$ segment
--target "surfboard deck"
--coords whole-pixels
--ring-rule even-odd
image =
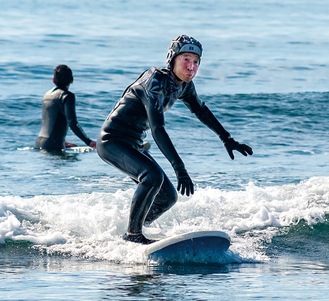
[[[228,249],[231,243],[229,235],[221,231],[200,231],[196,232],[191,232],[163,239],[151,244],[146,247],[145,253],[149,262],[153,262],[157,264],[187,264],[185,263],[194,264],[219,264],[225,253]]]
[[[88,146],[74,146],[76,147],[71,147],[65,148],[65,152],[70,153],[85,153],[94,151],[96,150]]]

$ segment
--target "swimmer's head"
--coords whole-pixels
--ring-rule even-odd
[[[66,87],[72,83],[73,83],[73,74],[71,69],[66,65],[58,65],[54,70],[54,75],[53,80],[54,84],[60,87]]]

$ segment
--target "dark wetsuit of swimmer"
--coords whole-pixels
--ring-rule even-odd
[[[217,120],[204,103],[199,100],[193,82],[179,82],[173,73],[167,69],[159,69],[153,67],[145,72],[133,83],[127,88],[103,124],[97,143],[97,150],[99,155],[104,161],[113,165],[131,177],[138,185],[133,197],[128,228],[129,233],[141,233],[143,224],[152,222],[174,205],[177,200],[177,192],[162,169],[142,146],[146,130],[150,129],[155,142],[161,151],[170,162],[176,173],[185,167],[165,129],[164,113],[179,99],[207,126],[220,136],[223,141],[227,140],[230,135]]]
[[[75,108],[75,95],[65,88],[55,87],[45,93],[43,98],[42,111],[42,126],[35,143],[35,148],[42,149],[49,151],[62,151],[65,147],[65,139],[69,126],[74,133],[78,137],[88,146],[92,140],[88,138],[80,126],[77,120]]]

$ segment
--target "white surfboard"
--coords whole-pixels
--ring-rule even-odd
[[[197,232],[193,232],[182,234],[176,236],[163,239],[147,246],[145,251],[148,261],[158,264],[183,264],[187,263],[196,264],[219,264],[225,253],[228,249],[231,243],[229,235],[221,231],[201,231]]]
[[[95,149],[88,146],[74,146],[76,147],[71,147],[65,148],[65,152],[70,153],[85,153],[95,151]]]

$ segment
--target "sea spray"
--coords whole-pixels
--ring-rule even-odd
[[[236,191],[227,191],[209,187],[205,188],[199,188],[191,198],[180,196],[176,205],[162,216],[149,228],[145,228],[145,233],[160,238],[193,231],[218,230],[228,232],[232,239],[232,245],[229,251],[234,253],[234,261],[267,260],[264,250],[264,242],[268,243],[284,229],[296,226],[302,219],[309,228],[317,224],[325,223],[329,212],[329,203],[328,199],[329,177],[309,179],[296,185],[292,184],[265,188],[258,187],[252,183],[248,184],[244,190]],[[131,200],[134,189],[118,190],[114,193],[102,193],[36,196],[31,198],[11,197],[0,197],[0,242],[4,244],[9,241],[28,241],[33,245],[50,253],[61,253],[73,256],[89,257],[117,262],[143,263],[142,250],[143,246],[124,242],[122,236],[127,226]]]

